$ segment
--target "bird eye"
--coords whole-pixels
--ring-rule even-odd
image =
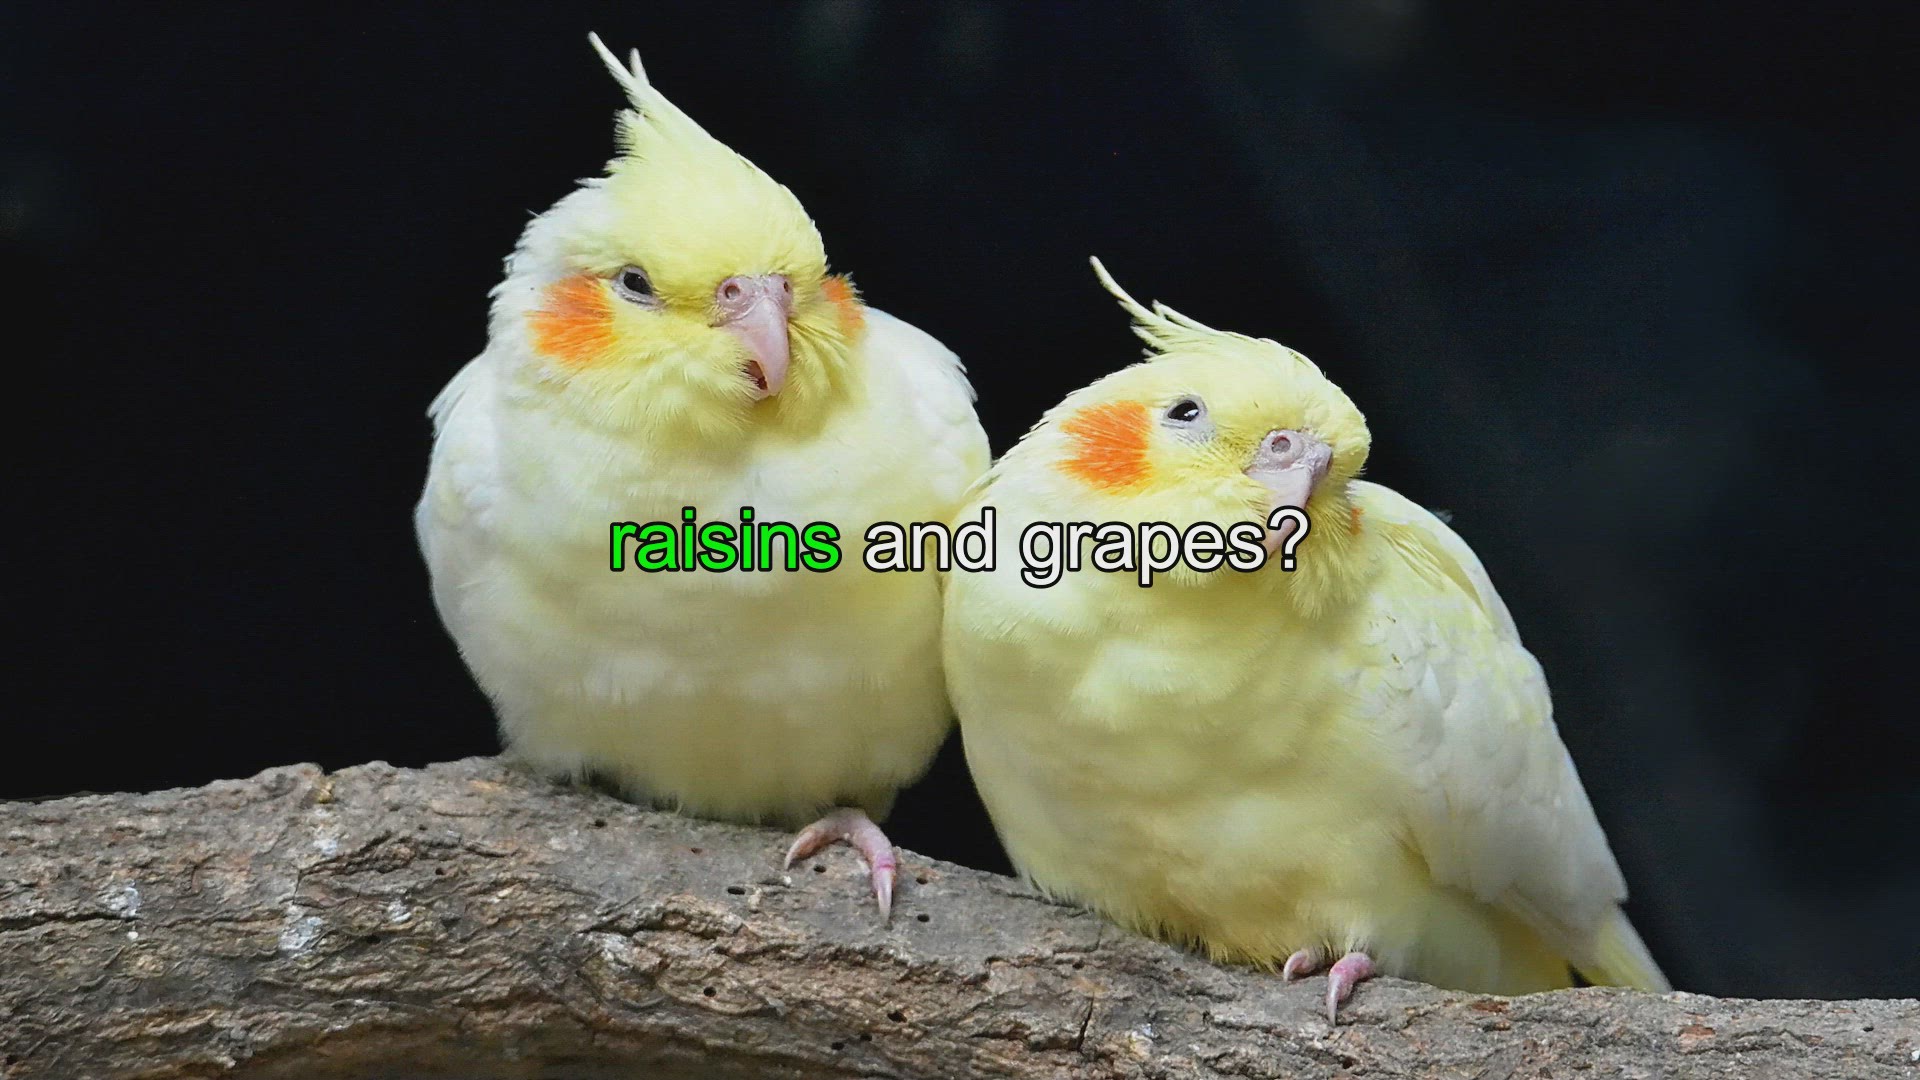
[[[1168,421],[1179,424],[1190,424],[1198,420],[1204,413],[1204,406],[1197,398],[1182,398],[1167,409],[1165,416]]]
[[[650,281],[644,271],[636,266],[628,266],[621,269],[613,278],[616,291],[621,294],[623,298],[635,303],[652,303],[655,299]]]

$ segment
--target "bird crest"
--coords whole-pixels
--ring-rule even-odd
[[[1090,263],[1100,283],[1132,317],[1134,333],[1149,345],[1148,359],[1179,351],[1228,348],[1234,351],[1243,351],[1245,346],[1253,346],[1263,354],[1270,346],[1318,375],[1321,370],[1306,356],[1275,341],[1216,329],[1185,315],[1156,300],[1150,308],[1134,299],[1110,274],[1098,257],[1090,257]]]
[[[653,86],[647,77],[637,48],[631,49],[624,65],[594,32],[588,34],[589,41],[609,72],[625,91],[632,108],[621,112],[619,126],[619,140],[624,156],[646,158],[646,151],[662,145],[681,145],[687,148],[716,149],[745,162],[744,158],[715,139]]]

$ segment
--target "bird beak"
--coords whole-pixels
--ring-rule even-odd
[[[1263,440],[1245,471],[1247,476],[1259,482],[1270,494],[1267,515],[1280,507],[1291,506],[1304,510],[1318,485],[1326,476],[1332,456],[1331,447],[1311,434],[1288,429],[1271,431]],[[1294,520],[1286,520],[1276,529],[1269,530],[1264,543],[1270,555],[1277,552],[1299,526]]]
[[[731,331],[741,339],[749,355],[744,367],[746,376],[755,387],[755,400],[762,400],[780,392],[786,380],[790,361],[789,320],[793,304],[791,283],[784,274],[768,274],[755,276],[734,276],[723,281],[716,290],[715,299],[720,318],[716,325]]]

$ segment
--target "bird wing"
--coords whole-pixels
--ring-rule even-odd
[[[866,311],[868,330],[864,346],[870,363],[900,376],[899,386],[907,399],[907,413],[925,449],[915,453],[942,504],[950,510],[958,509],[966,492],[990,464],[990,446],[974,409],[975,395],[959,357],[929,334],[892,315],[869,307]]]
[[[1522,917],[1577,968],[1591,968],[1626,886],[1571,759],[1559,737],[1542,668],[1522,644],[1511,617],[1478,559],[1462,539],[1430,512],[1386,487],[1357,481],[1352,486],[1365,528],[1385,538],[1394,566],[1369,603],[1364,632],[1370,647],[1361,693],[1410,792],[1405,827],[1435,879]]]
[[[493,423],[493,368],[484,354],[466,364],[431,402],[428,411],[435,434],[427,482],[415,512],[416,537],[432,573],[435,602],[443,621],[452,629],[459,614],[453,600],[468,580],[486,565],[494,540],[490,520],[496,504],[498,443]]]

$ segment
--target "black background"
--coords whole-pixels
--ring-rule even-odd
[[[1634,919],[1681,988],[1746,996],[1920,994],[1920,735],[1915,735],[1912,344],[1913,37],[1878,8],[1655,3],[1464,5],[1388,0],[1248,7],[784,5],[731,4],[397,8],[8,5],[0,27],[6,114],[0,212],[8,284],[5,365],[13,627],[0,797],[190,785],[293,761],[417,763],[493,751],[491,718],[432,613],[408,518],[429,449],[425,403],[484,342],[485,294],[524,222],[606,161],[619,94],[583,38],[640,46],[653,81],[716,134],[796,190],[870,301],[935,333],[969,362],[997,452],[1064,393],[1135,357],[1139,348],[1085,266],[1097,252],[1129,288],[1217,325],[1278,338],[1312,355],[1366,411],[1376,439],[1369,475],[1443,510],[1482,555],[1554,685],[1559,722],[1634,889]],[[892,834],[914,850],[988,868],[1005,866],[951,744],[928,780],[902,797]]]

